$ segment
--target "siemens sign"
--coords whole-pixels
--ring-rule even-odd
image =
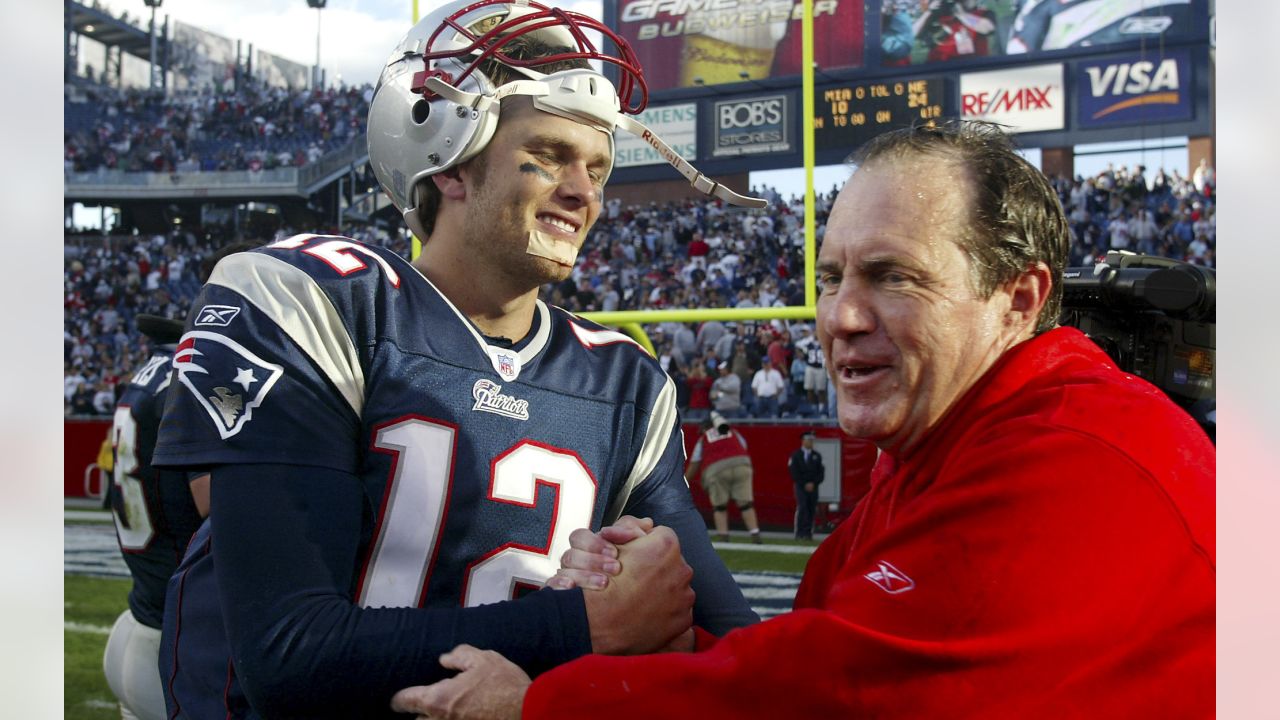
[[[736,100],[716,102],[714,106],[714,145],[712,157],[724,157],[763,153],[788,152],[792,150],[791,131],[789,119],[789,98],[784,95],[772,95]]]
[[[677,153],[686,160],[695,160],[697,153],[697,103],[680,104],[647,108],[637,118],[652,130],[654,134],[661,138]],[[615,168],[621,168],[664,163],[668,161],[650,143],[628,132],[618,132],[615,136]]]
[[[1078,66],[1077,89],[1080,127],[1092,127],[1107,125],[1191,120],[1192,114],[1189,54],[1185,51],[1169,51],[1161,57],[1125,56],[1096,61],[1081,62]]]

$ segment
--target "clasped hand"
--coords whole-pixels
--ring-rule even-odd
[[[626,516],[597,533],[583,528],[570,535],[570,547],[561,558],[562,567],[545,585],[553,589],[583,588],[593,652],[605,654],[637,654],[666,651],[689,651],[693,650],[692,610],[695,595],[691,587],[692,569],[683,561],[677,536],[669,528],[655,527],[651,519]],[[526,673],[497,652],[482,650],[463,644],[439,658],[443,667],[460,671],[456,676],[430,685],[410,687],[400,691],[392,699],[393,710],[436,720],[502,720],[519,717],[525,693],[532,682]]]

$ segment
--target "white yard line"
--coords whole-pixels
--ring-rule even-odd
[[[93,625],[89,624],[70,621],[64,621],[64,631],[71,632],[92,634],[101,635],[109,635],[111,630],[109,627]]]

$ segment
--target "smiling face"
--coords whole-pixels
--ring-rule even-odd
[[[818,261],[817,330],[837,392],[839,424],[846,433],[875,441],[881,448],[901,456],[910,451],[1007,348],[1030,334],[1025,326],[1010,321],[1011,290],[1000,287],[986,300],[976,292],[971,263],[956,241],[969,231],[966,212],[970,204],[970,180],[957,164],[933,158],[882,159],[859,168],[835,201]]]
[[[593,127],[534,109],[528,98],[512,97],[505,100],[500,123],[490,144],[465,172],[468,199],[464,229],[469,245],[486,265],[486,270],[505,274],[514,281],[532,287],[565,279],[572,269],[574,259],[601,210],[604,180],[612,165],[609,137]]]

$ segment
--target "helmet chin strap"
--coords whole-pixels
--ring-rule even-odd
[[[700,172],[645,125],[632,117],[619,114],[616,119],[617,126],[625,129],[651,146],[668,162],[689,181],[694,188],[705,194],[713,196],[737,206],[756,209],[765,208],[768,204],[768,200],[741,195],[723,185],[708,178]]]
[[[428,77],[423,84],[427,89],[457,104],[485,112],[495,103],[511,95],[530,95],[536,108],[598,129],[611,135],[615,128],[625,129],[652,147],[699,191],[734,205],[747,208],[765,208],[767,200],[742,195],[706,177],[639,120],[619,112],[617,96],[607,78],[593,71],[569,70],[547,75],[523,68],[515,68],[532,79],[512,81],[498,88],[492,96],[462,91],[436,77]]]

